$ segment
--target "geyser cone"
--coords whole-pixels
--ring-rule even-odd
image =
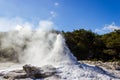
[[[54,33],[51,31],[44,31],[40,30],[39,32],[34,33],[34,34],[31,40],[28,44],[28,48],[25,50],[24,55],[24,62],[27,63],[34,64],[39,66],[48,65],[52,65],[57,66],[63,64],[73,64],[77,62],[76,58],[73,56],[68,48],[65,43],[65,41],[61,34],[58,34],[54,32]]]
[[[65,39],[63,38],[61,34],[58,34],[56,40],[54,44],[54,47],[51,54],[50,61],[52,61],[54,65],[61,64],[59,65],[64,64],[75,64],[77,61],[75,57],[73,56],[68,48],[65,43]]]
[[[12,44],[12,49],[14,49],[16,52],[18,59],[21,63],[29,64],[33,64],[38,66],[49,65],[57,66],[63,64],[73,64],[77,62],[76,58],[73,56],[68,48],[65,43],[65,39],[61,36],[63,35],[57,33],[52,30],[44,29],[40,28],[40,29],[35,31],[29,30],[26,31],[26,29],[22,29],[18,31],[14,31],[9,33],[9,35],[3,38],[3,42],[4,42],[2,45],[3,46],[6,48],[7,48],[11,47]],[[10,43],[6,45],[8,46],[6,46],[4,43]],[[13,35],[14,33],[14,37],[10,35]],[[8,39],[9,41],[9,42],[7,41]]]

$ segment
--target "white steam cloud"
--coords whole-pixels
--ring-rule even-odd
[[[16,27],[12,27],[13,30],[7,32],[1,40],[2,42],[1,47],[4,48],[12,48],[16,53],[17,59],[22,63],[32,64],[40,66],[46,65],[48,64],[56,66],[63,64],[73,64],[77,62],[76,58],[73,56],[68,48],[65,43],[65,41],[61,34],[56,33],[53,29],[54,23],[50,21],[42,20],[44,21],[40,21],[38,26],[35,31],[30,27],[34,26],[29,23],[28,22],[21,25],[17,24],[16,23]],[[8,23],[10,22],[5,22]],[[12,25],[7,25],[10,26]]]
[[[57,2],[54,3],[55,6],[59,6],[59,3]]]
[[[8,31],[12,30],[17,29],[17,27],[18,25],[23,26],[27,26],[25,27],[29,26],[33,27],[31,23],[25,21],[25,20],[18,17],[14,18],[10,18],[0,17],[0,31]]]

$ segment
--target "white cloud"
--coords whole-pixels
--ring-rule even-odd
[[[115,25],[115,23],[113,23],[109,25],[105,25],[105,28],[104,26],[103,30],[107,30],[112,31],[120,29],[120,26]]]
[[[50,11],[50,17],[47,19],[51,20],[56,17],[57,13],[54,11]],[[60,3],[56,2],[55,1],[54,6],[59,6],[59,4]]]
[[[2,32],[6,31],[17,30],[17,31],[22,30],[23,31],[28,30],[29,31],[33,29],[34,30],[41,29],[42,28],[44,30],[49,30],[53,29],[54,25],[54,23],[52,21],[48,20],[40,20],[38,25],[35,26],[34,24],[27,21],[21,18],[15,17],[17,18],[9,18],[3,17],[1,18],[0,16],[0,31],[4,31]],[[51,12],[51,14],[54,14],[54,12]]]
[[[39,28],[41,29],[42,28],[44,30],[49,30],[53,29],[54,25],[55,24],[51,21],[47,20],[41,20],[39,23]]]
[[[115,25],[115,23],[113,23],[109,25],[105,25],[103,28],[99,29],[95,29],[95,32],[98,33],[102,34],[105,33],[112,32],[112,31],[120,29],[120,26]]]
[[[50,13],[52,17],[55,17],[56,15],[57,14],[53,11],[50,12]]]
[[[39,22],[39,26],[42,27],[49,27],[53,26],[54,23],[51,21],[46,20],[42,20]]]
[[[55,6],[59,6],[59,3],[57,2],[54,3]]]
[[[56,12],[52,11],[50,11],[50,17],[47,19],[51,20],[56,17],[57,13],[56,15]]]
[[[32,24],[28,23],[27,23],[20,25],[16,25],[14,29],[15,30],[19,31],[20,30],[26,31],[25,30],[31,31],[32,28]]]
[[[25,21],[25,20],[18,17],[12,18],[0,17],[0,31],[4,31],[15,30],[19,30],[21,26],[22,27],[26,27],[24,28],[28,27],[26,28],[30,27],[28,28],[32,27],[32,23],[31,25],[30,23]]]

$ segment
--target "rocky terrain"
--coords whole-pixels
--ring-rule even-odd
[[[28,80],[37,79],[48,78],[48,76],[51,80],[50,76],[51,78],[51,76],[54,77],[54,80],[56,76],[57,78],[57,75],[55,75],[56,71],[56,67],[55,69],[54,67],[49,65],[42,67],[38,67],[30,65],[25,65],[24,64],[23,69],[20,69],[12,70],[5,72],[7,71],[2,71],[0,74],[2,80],[17,80],[21,79]]]
[[[103,67],[107,69],[117,70],[120,71],[120,62],[118,61],[112,62],[108,62],[96,61],[89,61],[85,60],[87,61],[81,61],[79,62],[84,63],[98,66]]]
[[[76,57],[74,56],[66,45],[64,37],[60,34],[54,33],[50,30],[41,29],[35,32],[33,32],[30,30],[23,29],[21,30],[16,32],[11,32],[5,36],[4,37],[2,40],[2,47],[3,49],[1,53],[2,53],[3,56],[11,57],[8,60],[12,62],[1,62],[0,65],[0,80],[120,80],[120,71],[119,62],[115,62],[109,63],[110,62],[103,63],[99,61],[95,62],[87,61],[82,61],[78,62]],[[14,34],[14,38],[13,36]]]
[[[89,61],[85,60],[87,61],[79,61],[82,63],[93,65],[95,65],[100,67],[104,69],[109,71],[111,73],[120,77],[120,62],[118,61],[113,62],[109,62],[95,61]]]
[[[11,63],[10,62],[4,63],[0,63],[0,80],[87,80],[85,79],[90,80],[120,80],[120,77],[119,62],[106,62],[104,63],[100,61],[81,61],[78,63],[73,65],[71,64],[62,64],[58,67],[55,67],[51,65],[46,65],[41,67],[35,66],[29,64],[27,65]]]

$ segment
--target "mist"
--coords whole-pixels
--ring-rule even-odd
[[[40,77],[40,79],[49,80],[84,80],[88,79],[91,80],[95,79],[95,80],[99,79],[104,80],[104,79],[109,80],[116,78],[114,79],[120,79],[119,75],[118,74],[120,73],[117,73],[111,69],[112,71],[113,72],[109,72],[110,70],[106,68],[105,70],[101,67],[95,65],[85,64],[81,62],[77,61],[76,57],[73,56],[73,55],[67,46],[65,42],[66,42],[62,34],[62,33],[59,32],[55,30],[54,23],[50,21],[40,21],[37,27],[35,28],[31,27],[36,25],[34,25],[30,23],[21,24],[23,25],[18,24],[10,30],[5,32],[1,32],[0,37],[0,43],[1,57],[6,58],[7,56],[8,60],[7,59],[6,62],[1,63],[0,72],[0,74],[3,74],[3,76],[0,76],[0,79],[2,80],[4,79],[4,75],[10,75],[9,79],[10,77],[10,79],[17,75],[18,76],[22,74],[27,74],[37,72],[33,70],[36,70],[36,68],[38,73],[40,69],[40,75],[41,77],[41,73],[45,73],[46,74],[51,73],[52,75],[42,78]],[[24,69],[20,69],[23,67],[27,65],[26,64],[31,67],[26,67],[28,68],[26,69],[31,71],[28,73],[23,72],[21,73],[20,74],[21,70],[24,71]],[[31,74],[30,77],[28,77],[28,76],[24,78],[25,80],[31,79]],[[55,74],[54,74],[50,71],[55,71]],[[14,76],[11,77],[11,74],[12,75]],[[15,72],[17,73],[12,73]]]
[[[39,66],[48,65],[58,66],[62,64],[74,64],[78,61],[76,59],[71,53],[65,42],[65,40],[61,33],[56,33],[54,29],[53,22],[49,21],[40,21],[38,26],[37,28],[33,30],[31,26],[32,25],[27,24],[23,26],[17,25],[13,30],[7,31],[3,37],[2,37],[1,41],[1,45],[2,49],[11,48],[15,51],[14,57],[15,61],[17,61],[24,64],[31,64]]]

